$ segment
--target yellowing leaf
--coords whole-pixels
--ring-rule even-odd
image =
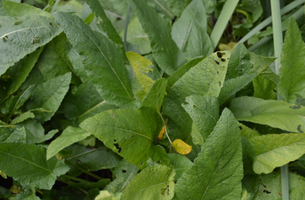
[[[158,136],[158,141],[160,141],[163,137],[165,132],[166,126],[165,124],[159,133]]]
[[[184,155],[190,153],[192,149],[192,146],[190,146],[180,139],[175,139],[177,140],[173,141],[172,145],[176,151],[180,154]]]
[[[145,92],[145,95],[142,97],[144,97],[149,90],[151,86],[154,82],[151,78],[144,74],[144,73],[148,73],[149,71],[148,67],[153,63],[149,60],[136,53],[132,52],[127,52],[126,55],[129,61],[137,79]]]

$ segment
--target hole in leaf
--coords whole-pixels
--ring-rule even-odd
[[[221,82],[219,82],[219,86],[221,86]]]
[[[134,135],[132,135],[132,138],[134,138]]]
[[[239,129],[242,130],[242,127],[240,126],[239,125]]]
[[[217,71],[217,74],[219,74],[219,71]]]
[[[222,58],[222,56],[226,53],[218,52],[217,53],[218,58]]]
[[[144,163],[142,161],[140,165],[143,166]]]
[[[221,58],[222,63],[223,62],[225,62],[227,61],[223,58]]]
[[[214,60],[216,64],[220,65],[219,64],[219,62],[215,60]]]
[[[122,150],[119,145],[120,144],[114,143],[113,144],[118,151],[118,153],[121,153],[121,149]]]
[[[193,107],[195,109],[199,108],[198,107],[198,106],[194,104]]]
[[[13,25],[19,25],[23,23],[23,21],[21,20],[14,22]]]
[[[299,125],[298,124],[297,129],[299,133],[304,133],[301,129],[301,125]]]
[[[3,38],[3,42],[7,42],[8,40],[8,36],[6,34]]]
[[[128,172],[126,170],[122,170],[123,174],[124,173]]]
[[[54,28],[53,22],[52,24],[50,21],[50,26]]]
[[[118,142],[116,141],[118,140],[114,139],[114,143]]]
[[[39,35],[38,37],[34,37],[32,43],[33,44],[39,43]]]
[[[265,190],[263,190],[264,193],[269,194],[271,193],[271,191]]]

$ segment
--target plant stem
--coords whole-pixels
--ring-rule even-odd
[[[279,73],[281,65],[280,61],[282,50],[283,41],[282,28],[281,18],[280,9],[280,1],[270,0],[271,5],[272,17],[273,28],[274,48],[274,54],[277,58],[275,62],[276,74],[279,75]],[[282,194],[282,199],[285,200],[289,200],[289,171],[287,163],[286,165],[282,166],[281,169],[281,174]],[[278,91],[277,94],[277,98],[278,100],[282,100],[282,98],[279,93]]]
[[[98,179],[98,180],[102,180],[102,177],[101,177],[90,172],[82,168],[67,160],[65,160],[66,163],[76,168],[92,177]]]
[[[214,49],[215,49],[228,23],[239,1],[240,0],[228,0],[230,1],[226,1],[225,5],[224,5],[222,10],[216,23],[211,34],[210,38]]]

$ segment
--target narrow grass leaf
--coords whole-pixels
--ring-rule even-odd
[[[84,75],[80,77],[83,82],[92,81],[103,98],[108,101],[118,105],[123,105],[133,101],[133,96],[131,88],[131,82],[128,76],[127,70],[124,65],[124,59],[121,48],[102,34],[91,30],[89,26],[84,23],[79,17],[67,13],[59,12],[54,16],[63,28],[69,40],[72,44],[74,49],[78,55],[82,62],[82,64]]]
[[[213,131],[206,141],[202,150],[194,161],[194,165],[186,172],[182,176],[178,181],[175,187],[175,192],[177,199],[190,199],[194,200],[209,199],[239,199],[242,191],[241,182],[243,175],[242,152],[240,130],[239,132],[238,124],[233,115],[228,109],[225,109],[222,114]]]

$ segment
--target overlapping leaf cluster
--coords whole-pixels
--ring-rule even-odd
[[[138,33],[145,34],[147,41],[129,40],[128,46],[138,52],[126,52],[121,39],[100,1],[86,0],[91,14],[83,20],[79,16],[66,12],[49,13],[25,4],[2,0],[0,4],[0,58],[0,108],[1,112],[0,131],[0,179],[14,178],[14,186],[23,188],[13,194],[4,187],[0,186],[0,198],[31,199],[47,198],[52,199],[66,198],[103,200],[110,199],[272,199],[280,199],[280,185],[278,167],[291,162],[300,167],[304,167],[303,157],[305,141],[304,70],[302,65],[305,61],[304,44],[296,22],[290,19],[283,48],[281,73],[278,78],[268,67],[276,59],[258,55],[248,51],[243,44],[238,44],[233,51],[219,51],[214,53],[207,27],[207,8],[213,5],[212,1],[195,0],[186,5],[169,3],[173,8],[162,7],[166,15],[171,15],[167,8],[181,15],[171,28],[169,19],[160,16],[153,7],[141,0],[129,0],[135,16],[130,26],[142,26]],[[290,195],[297,199],[304,195],[304,177],[292,173],[290,177]],[[280,101],[273,100],[275,84],[284,100]],[[114,177],[101,177],[100,172],[107,169]],[[122,8],[129,4],[111,0],[112,4]],[[62,191],[54,189],[58,182],[65,184]],[[87,180],[81,179],[85,174],[92,177]]]

